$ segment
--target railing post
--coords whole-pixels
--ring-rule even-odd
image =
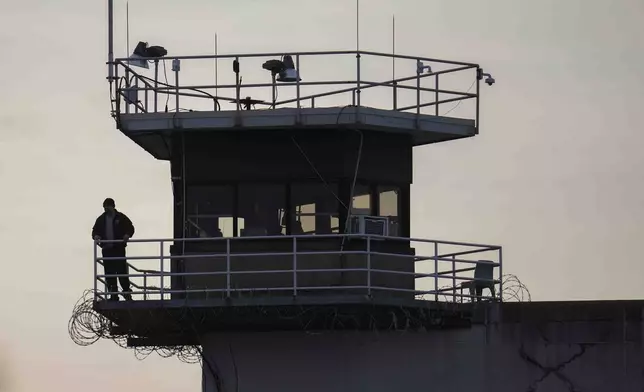
[[[143,284],[143,299],[146,300],[147,300],[147,271],[144,271]]]
[[[160,245],[160,294],[161,300],[164,300],[164,257],[165,259],[164,252],[164,242],[165,241],[161,240]]]
[[[231,271],[230,250],[230,238],[226,238],[226,279],[227,283],[226,284],[226,288],[227,298],[230,298],[231,282]]]
[[[361,55],[359,51],[358,51],[356,55],[357,61],[356,65],[357,69],[357,86],[356,95],[357,93],[356,102],[356,117],[359,118],[361,102]]]
[[[154,113],[158,113],[158,87],[159,67],[159,60],[155,58],[154,63],[154,68],[155,66],[154,75],[155,75],[154,80]]]
[[[293,239],[293,296],[296,297],[297,295],[297,237],[294,236]]]
[[[371,236],[367,236],[367,284],[368,296],[371,297]]]
[[[498,296],[500,302],[503,302],[503,275],[502,254],[502,247],[499,247],[499,292]]]
[[[297,105],[298,111],[301,107],[300,96],[300,79],[299,75],[300,71],[300,56],[298,53],[296,56],[296,68],[297,72],[296,76],[296,93]]]
[[[136,76],[134,86],[135,88],[137,100],[134,105],[135,111],[135,113],[139,113],[138,98],[140,92],[139,87],[139,78],[137,77]]]
[[[455,304],[456,300],[456,285],[457,287],[456,280],[456,264],[455,257],[453,254],[452,259],[452,277],[453,291],[452,289],[453,295],[453,301]]]
[[[175,87],[176,91],[175,102],[175,110],[177,114],[180,110],[180,102],[179,82],[180,60],[176,59],[174,61],[173,59],[172,67],[175,73]],[[168,93],[169,95],[169,90]]]
[[[417,86],[416,97],[417,98],[416,113],[418,115],[420,115],[420,110],[421,92],[420,87],[421,89],[421,78],[422,68],[418,68],[417,71],[417,78],[416,82]]]
[[[435,301],[438,302],[438,292],[439,288],[438,283],[438,243],[434,241],[434,274],[435,294]]]
[[[94,300],[96,301],[98,297],[97,291],[98,281],[98,249],[98,245],[96,240],[94,240],[93,251],[94,265],[93,269],[94,273]]]
[[[436,74],[435,77],[435,90],[436,88],[435,95],[435,103],[436,101],[435,110],[435,115],[438,116],[439,116],[439,103],[438,105],[439,99],[439,91],[438,93],[439,87],[439,74]]]
[[[393,84],[393,110],[397,110],[398,107],[397,102],[397,82],[394,81]]]
[[[125,97],[126,95],[125,104],[125,113],[128,114],[130,113],[130,109],[131,87],[129,82],[130,80],[130,73],[128,69],[126,67],[125,74],[125,81],[126,79],[125,86]]]

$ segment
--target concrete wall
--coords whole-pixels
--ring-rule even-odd
[[[479,391],[502,392],[537,391],[546,392],[569,391],[599,392],[644,391],[644,357],[642,313],[628,317],[589,317],[585,320],[531,320],[527,311],[522,320],[512,320],[493,314],[487,323],[462,330],[428,331],[322,333],[304,332],[280,332],[256,334],[218,334],[203,337],[204,354],[209,359],[204,365],[203,392],[217,392],[209,367],[217,368],[226,391],[255,392],[284,392],[429,391],[446,392]]]

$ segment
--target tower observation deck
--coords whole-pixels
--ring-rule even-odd
[[[392,328],[392,324],[424,328],[468,327],[473,300],[501,300],[501,246],[415,238],[411,233],[410,188],[413,178],[412,152],[415,147],[475,136],[479,131],[479,94],[481,81],[494,82],[477,64],[363,51],[329,51],[191,56],[161,56],[136,60],[147,69],[136,67],[132,58],[115,59],[110,65],[112,113],[119,130],[156,159],[170,161],[173,198],[173,237],[130,240],[128,250],[129,277],[133,285],[133,301],[109,301],[102,265],[106,260],[95,250],[94,309],[113,322],[113,332],[130,337],[129,345],[199,345],[200,336],[217,331],[252,331]],[[462,103],[471,110],[468,118],[452,118],[446,113]],[[208,84],[216,62],[218,77],[231,82]],[[383,77],[394,63],[402,76]],[[454,80],[470,88],[453,89]]]

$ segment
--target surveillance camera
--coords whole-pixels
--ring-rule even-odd
[[[493,77],[489,76],[488,76],[485,81],[485,83],[489,85],[490,86],[491,86],[495,83],[495,79]]]

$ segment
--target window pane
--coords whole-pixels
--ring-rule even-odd
[[[371,200],[370,189],[367,185],[356,184],[354,191],[354,194],[352,208],[352,215],[371,215]]]
[[[188,186],[186,190],[187,204],[187,237],[230,237],[234,234],[232,225],[234,202],[234,188],[231,186]]]
[[[244,220],[239,224],[240,230],[240,236],[269,236],[282,234],[283,230],[283,219],[286,201],[286,189],[285,185],[275,184],[239,184],[239,218]]]
[[[339,232],[339,221],[338,214],[339,210],[338,193],[338,188],[337,184],[328,184],[328,186],[320,183],[313,183],[309,184],[293,184],[291,187],[291,203],[292,207],[291,216],[291,235],[333,234]]]
[[[389,217],[390,224],[389,225],[389,235],[394,236],[399,236],[399,218],[400,198],[399,196],[400,192],[398,187],[392,187],[378,186],[379,198],[379,216]]]

